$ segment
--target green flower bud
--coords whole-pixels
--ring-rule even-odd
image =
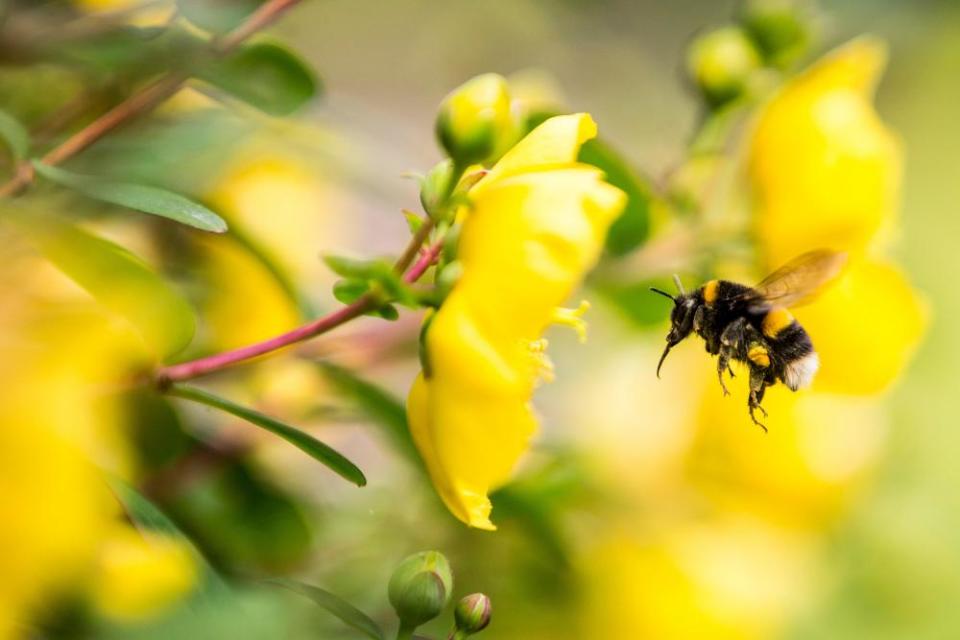
[[[450,93],[441,103],[436,124],[436,131],[440,143],[454,161],[463,166],[485,161],[496,151],[503,149],[506,140],[512,137],[514,130],[507,82],[502,76],[495,74],[485,74],[473,78]]]
[[[452,190],[450,183],[453,178],[453,162],[449,159],[440,162],[431,169],[423,179],[421,184],[420,199],[424,210],[432,219],[436,220],[443,214],[443,206]]]
[[[453,584],[452,574],[447,559],[437,551],[428,551],[415,554],[403,560],[393,573],[388,586],[388,597],[400,620],[402,627],[412,629],[429,621],[438,616],[448,603]]]
[[[486,628],[490,624],[492,609],[490,598],[483,593],[476,593],[464,597],[458,603],[455,609],[456,630],[464,635],[476,634]]]
[[[463,266],[459,261],[454,260],[443,266],[438,275],[436,281],[436,288],[440,301],[446,298],[463,275]]]
[[[719,105],[738,97],[744,93],[753,73],[761,67],[760,55],[752,41],[742,29],[733,25],[717,29],[700,36],[692,44],[688,52],[687,69],[690,76],[710,104]]]
[[[767,62],[774,66],[785,67],[802,55],[811,38],[811,12],[809,3],[802,0],[745,0],[740,11],[740,19]]]

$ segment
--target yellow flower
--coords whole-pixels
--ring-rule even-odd
[[[584,585],[580,616],[581,629],[577,637],[613,639],[685,639],[743,640],[775,637],[792,615],[808,601],[812,584],[811,561],[814,545],[809,537],[744,516],[733,514],[684,524],[655,527],[645,526],[636,531],[623,527],[584,551],[577,563]]]
[[[598,258],[609,226],[624,206],[624,194],[603,181],[600,171],[575,163],[580,144],[595,135],[596,126],[587,114],[552,117],[513,147],[470,192],[471,208],[463,223],[458,255],[464,274],[437,313],[432,317],[426,336],[427,371],[415,381],[407,404],[411,431],[437,489],[452,514],[471,526],[491,530],[489,492],[506,481],[526,448],[537,424],[529,402],[538,378],[549,368],[541,333],[556,319],[575,324],[578,320],[557,314],[558,306],[568,298]]]
[[[23,289],[37,269],[36,262],[18,260],[17,251],[3,252],[5,266],[14,278],[0,277],[0,422],[0,634],[0,639],[13,638],[48,595],[77,586],[96,552],[100,537],[119,509],[100,473],[101,466],[124,473],[127,465],[116,418],[102,392],[111,384],[115,384],[128,356],[140,342],[126,327],[118,327],[102,315],[76,312],[82,301],[61,305],[40,301],[37,289]]]
[[[716,386],[707,386],[701,410],[700,432],[687,462],[690,479],[719,508],[745,509],[791,527],[816,528],[832,520],[849,505],[856,492],[868,479],[884,448],[888,425],[883,406],[874,399],[821,393],[794,393],[782,386],[770,387],[763,402],[770,415],[764,420],[770,431],[765,434],[749,421],[746,410],[746,387],[743,383],[730,385],[731,396],[724,396]],[[738,381],[745,377],[746,371],[736,377]]]
[[[762,113],[753,136],[749,170],[758,201],[757,233],[769,266],[776,266],[808,250],[822,248],[861,252],[891,220],[896,206],[902,173],[902,153],[898,140],[886,127],[872,105],[872,95],[886,60],[886,50],[882,42],[863,37],[844,45],[787,84]]]
[[[191,550],[180,541],[157,534],[143,533],[126,525],[117,525],[102,545],[92,584],[92,599],[98,610],[106,616],[119,621],[134,621],[153,617],[187,594],[197,581],[197,566]]]
[[[827,290],[813,305],[796,310],[797,317],[810,334],[820,357],[821,367],[814,381],[815,389],[842,393],[871,394],[880,392],[891,384],[906,365],[925,331],[927,313],[926,307],[899,269],[889,262],[863,259],[853,263],[841,279]]]

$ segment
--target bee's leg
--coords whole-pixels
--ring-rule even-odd
[[[730,394],[723,379],[724,372],[730,368],[728,361],[729,357],[725,349],[721,349],[718,359],[718,366],[717,370],[719,383],[723,392],[724,397]]]
[[[725,396],[729,394],[723,380],[724,373],[728,371],[733,378],[734,373],[729,361],[735,359],[743,359],[746,350],[745,343],[749,326],[745,318],[739,318],[726,326],[720,336],[719,344],[718,377]]]
[[[762,407],[761,402],[765,393],[766,385],[766,369],[750,363],[750,392],[748,402],[749,414],[753,422],[767,432],[767,427],[756,418],[755,413],[758,409],[766,419],[768,416],[767,411]]]

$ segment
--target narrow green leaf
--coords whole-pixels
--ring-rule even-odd
[[[363,413],[373,422],[384,429],[387,435],[397,448],[410,460],[419,466],[423,466],[409,431],[404,403],[384,389],[361,378],[351,371],[347,369],[328,362],[318,362],[319,367],[338,392],[352,400]]]
[[[206,231],[221,233],[227,231],[227,224],[222,218],[204,206],[178,194],[155,187],[78,174],[34,160],[36,172],[51,181],[79,192],[91,198],[170,219],[189,226]]]
[[[236,52],[205,66],[197,72],[201,79],[268,114],[276,116],[287,116],[304,106],[319,92],[319,81],[313,72],[302,59],[286,48],[275,43],[259,42],[242,47]]]
[[[284,439],[326,466],[342,477],[359,486],[364,486],[367,481],[361,470],[343,455],[307,433],[260,413],[227,400],[196,387],[181,384],[172,386],[167,392],[171,395],[196,402],[225,411],[264,429]]]
[[[217,33],[223,33],[239,26],[265,0],[177,0],[177,7],[180,13],[190,21],[203,29]]]
[[[608,234],[606,246],[608,251],[615,256],[624,255],[642,244],[648,238],[650,227],[650,212],[652,196],[652,188],[630,165],[620,154],[602,141],[594,139],[586,142],[581,148],[578,158],[581,162],[593,165],[604,171],[608,182],[624,191],[628,198],[624,211],[611,227]]]
[[[27,129],[15,118],[5,111],[0,110],[0,136],[7,144],[15,161],[21,161],[29,154],[30,138]]]
[[[362,259],[330,254],[322,257],[325,264],[336,274],[348,278],[368,279],[377,277],[381,274],[392,270],[391,264],[382,259]]]
[[[189,305],[171,286],[155,273],[139,258],[120,246],[94,235],[57,217],[32,211],[26,212],[10,209],[5,217],[16,224],[17,228],[36,245],[40,252],[64,273],[91,294],[100,304],[128,321],[139,331],[148,347],[163,358],[172,356],[187,346],[194,335],[196,323],[193,311]]]
[[[286,579],[274,579],[267,582],[286,588],[308,598],[349,626],[362,633],[373,640],[384,640],[385,636],[379,626],[371,618],[348,602],[336,595],[318,587]]]

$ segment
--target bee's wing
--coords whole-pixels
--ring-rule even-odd
[[[795,258],[769,275],[753,288],[759,299],[770,305],[786,307],[795,307],[811,302],[820,290],[838,276],[846,263],[847,253],[824,250],[815,250],[803,254]]]

